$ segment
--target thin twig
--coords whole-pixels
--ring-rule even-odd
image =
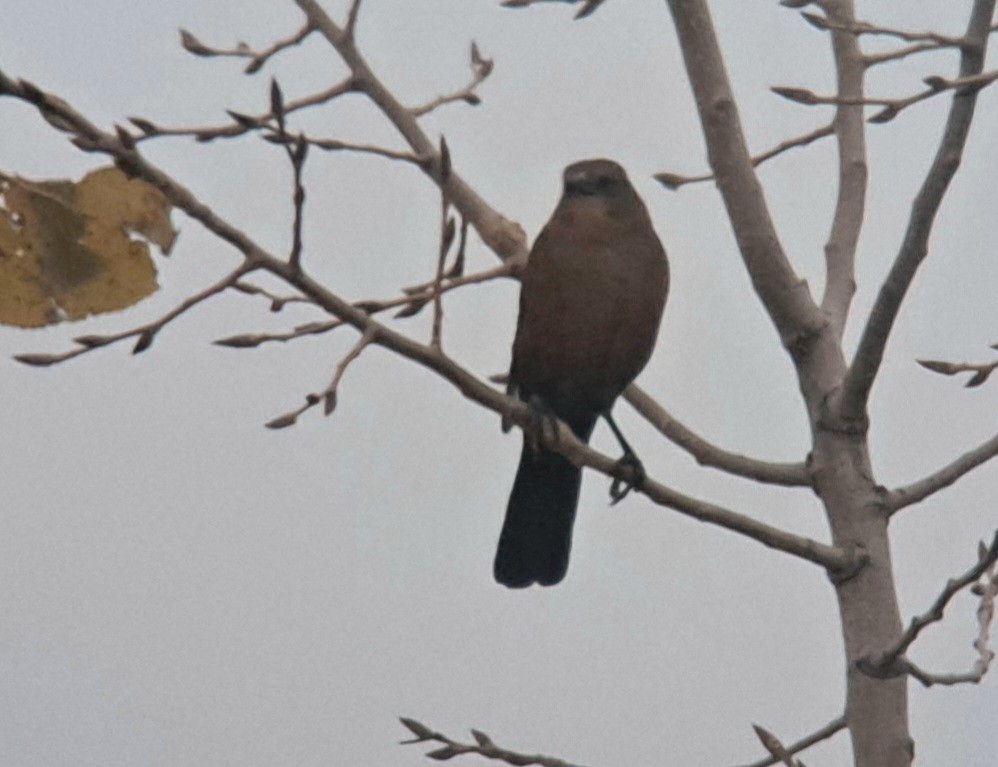
[[[460,755],[473,754],[503,762],[518,767],[527,767],[532,764],[541,767],[579,767],[559,758],[539,755],[529,755],[513,751],[499,746],[486,734],[478,730],[470,730],[476,743],[461,743],[433,730],[415,719],[400,716],[400,721],[414,737],[400,742],[404,745],[415,743],[438,743],[443,745],[427,753],[426,756],[437,761],[444,761]]]
[[[986,382],[990,376],[998,367],[998,360],[987,363],[954,363],[937,360],[916,360],[920,365],[934,372],[945,375],[953,375],[964,372],[974,373],[965,384],[968,389],[979,386]]]
[[[227,289],[235,286],[239,279],[259,267],[251,262],[246,261],[221,279],[197,293],[189,297],[170,311],[152,321],[121,332],[107,335],[86,335],[73,339],[78,347],[63,353],[49,354],[28,353],[13,356],[17,361],[34,366],[46,366],[60,363],[90,352],[96,349],[111,345],[130,338],[138,338],[132,353],[139,353],[146,350],[163,327],[192,308]]]
[[[707,144],[708,155],[741,256],[755,289],[777,330],[785,349],[797,349],[809,339],[814,339],[826,321],[815,304],[805,282],[796,274],[781,244],[758,178],[754,171],[741,124],[706,0],[668,0]]]
[[[358,20],[360,7],[362,0],[352,0],[348,13],[348,15],[344,30],[347,36],[350,40],[355,41],[355,35],[356,25]]]
[[[187,30],[180,30],[182,46],[189,52],[195,55],[205,57],[227,57],[246,58],[250,60],[244,70],[246,74],[252,74],[260,70],[271,57],[283,50],[298,45],[306,39],[313,30],[310,24],[305,24],[299,31],[277,41],[270,46],[260,51],[254,51],[245,43],[241,42],[231,49],[212,47],[203,43]]]
[[[757,167],[763,163],[791,149],[806,146],[819,139],[832,135],[834,131],[833,125],[829,124],[797,137],[783,141],[772,148],[750,158],[753,167]],[[685,176],[673,173],[658,173],[653,177],[668,188],[675,189],[686,184],[695,183],[712,180],[716,177],[711,173],[694,176]]]
[[[908,627],[896,643],[882,653],[860,659],[856,666],[863,672],[878,678],[889,678],[907,674],[911,674],[927,685],[934,683],[954,684],[965,681],[980,681],[994,656],[986,646],[990,621],[993,614],[993,604],[998,585],[994,571],[995,565],[998,560],[998,529],[989,547],[980,543],[978,562],[964,574],[948,581],[943,590],[928,611],[912,619]],[[985,583],[978,585],[985,608],[978,613],[980,628],[975,648],[981,656],[970,675],[944,675],[937,677],[919,669],[906,656],[907,651],[925,628],[943,619],[945,608],[954,596],[969,585],[977,583],[986,574]],[[942,681],[951,677],[954,681]]]
[[[881,363],[890,334],[904,298],[919,266],[928,253],[928,241],[934,221],[950,183],[956,172],[966,142],[976,103],[977,90],[957,90],[954,94],[941,143],[921,188],[912,205],[907,228],[900,250],[869,314],[856,352],[845,379],[841,397],[841,415],[847,419],[860,420],[865,416],[867,402]],[[966,36],[972,43],[961,48],[960,78],[967,78],[980,74],[983,68],[987,41],[996,0],[975,0]]]
[[[318,0],[294,0],[308,20],[339,54],[351,71],[352,78],[358,89],[366,94],[394,125],[418,158],[431,158],[420,167],[439,185],[439,160],[433,143],[419,124],[418,118],[380,81],[356,47],[354,39],[323,10]],[[461,178],[457,172],[451,172],[446,189],[453,205],[478,232],[484,243],[503,260],[525,257],[527,250],[526,235],[522,228],[497,212]]]
[[[494,63],[493,59],[487,59],[482,56],[475,42],[471,42],[470,64],[472,71],[472,79],[465,87],[448,94],[439,96],[427,103],[417,107],[411,107],[410,110],[414,116],[421,117],[446,104],[462,101],[475,107],[482,102],[476,91],[481,84],[493,71]]]
[[[180,127],[168,127],[160,126],[147,119],[139,117],[130,117],[130,121],[141,130],[143,135],[137,137],[137,141],[167,136],[184,137],[192,137],[201,142],[207,142],[220,138],[234,138],[267,126],[273,121],[275,116],[271,111],[254,115],[249,115],[230,111],[233,122],[222,126]],[[310,107],[325,104],[343,95],[356,92],[357,88],[353,78],[348,78],[330,87],[305,97],[286,101],[283,108],[286,114]]]
[[[304,405],[275,418],[265,424],[267,428],[276,429],[285,428],[293,425],[302,414],[320,403],[323,404],[324,415],[328,416],[334,411],[337,404],[337,389],[342,378],[351,362],[358,358],[365,348],[376,340],[377,330],[373,325],[365,329],[357,343],[350,349],[337,365],[330,384],[320,392],[311,393],[306,396]]]
[[[823,96],[805,88],[780,86],[771,88],[773,92],[791,101],[804,105],[863,106],[879,106],[883,108],[867,120],[873,123],[883,123],[892,120],[906,108],[950,90],[956,91],[960,95],[980,90],[998,80],[998,70],[949,79],[938,76],[925,77],[923,81],[930,87],[910,96],[899,98],[871,98],[860,96],[845,97],[841,96]]]
[[[841,340],[855,290],[855,256],[862,224],[865,217],[868,168],[862,107],[841,103],[837,106],[833,123],[837,146],[839,171],[835,206],[832,223],[824,249],[826,274],[825,289],[821,304],[837,339]],[[832,43],[837,79],[837,98],[842,102],[863,97],[865,69],[857,36],[836,30],[832,32]],[[855,23],[853,2],[828,2],[825,7],[831,21],[837,24],[848,25]]]
[[[962,455],[943,468],[917,481],[890,491],[885,498],[885,509],[892,514],[906,507],[921,502],[935,493],[953,484],[972,470],[998,456],[998,433],[996,435],[975,448]]]
[[[846,721],[844,716],[840,716],[809,735],[785,747],[786,752],[793,756],[800,753],[819,742],[827,739],[846,728]],[[766,758],[745,765],[742,767],[770,767],[780,760],[772,755]]]
[[[804,462],[784,463],[763,461],[725,450],[709,442],[680,422],[645,391],[633,383],[624,391],[624,399],[664,436],[692,455],[698,464],[720,469],[728,473],[766,483],[788,486],[810,486],[810,479]]]

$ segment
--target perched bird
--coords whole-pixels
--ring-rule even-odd
[[[554,416],[564,421],[579,439],[587,442],[600,414],[608,420],[637,476],[640,465],[609,415],[615,400],[647,363],[655,342],[666,299],[669,277],[666,255],[644,205],[620,165],[604,158],[573,163],[565,169],[563,194],[553,215],[536,240],[523,272],[518,323],[512,353],[508,392],[529,403],[539,421]],[[566,575],[582,471],[560,454],[543,449],[526,431],[521,459],[508,504],[494,565],[495,580],[510,588],[557,584]]]

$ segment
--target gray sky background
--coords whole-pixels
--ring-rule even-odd
[[[159,315],[236,263],[232,252],[177,213],[181,236],[173,256],[159,259],[161,291],[128,312],[37,332],[0,328],[0,428],[4,437],[0,565],[0,763],[20,767],[425,764],[420,747],[399,747],[398,714],[414,717],[459,739],[475,726],[509,747],[561,756],[588,765],[721,765],[751,761],[761,752],[749,724],[758,721],[789,743],[840,714],[844,698],[841,641],[833,592],[819,569],[633,497],[611,511],[604,477],[586,476],[568,579],[555,589],[509,592],[492,582],[491,562],[520,442],[433,374],[372,348],[349,369],[330,420],[313,412],[278,434],[261,426],[325,385],[337,360],[356,341],[352,331],[244,352],[212,347],[209,341],[234,333],[285,328],[317,317],[299,306],[274,316],[258,298],[229,294],[169,327],[143,356],[109,348],[50,370],[29,369],[10,360],[12,353],[66,349],[74,335],[120,329]],[[704,149],[668,12],[661,0],[614,0],[581,24],[560,4],[513,12],[489,0],[366,0],[359,28],[361,48],[395,94],[414,105],[465,83],[470,39],[497,62],[479,107],[448,105],[424,121],[431,135],[446,134],[457,169],[493,204],[535,236],[557,202],[562,166],[581,157],[610,156],[623,163],[646,201],[672,260],[673,285],[659,346],[640,382],[684,422],[727,448],[774,460],[799,460],[807,450],[807,427],[791,368],[753,292],[710,184],[667,193],[650,178],[655,171],[701,172]],[[237,61],[197,59],[179,49],[176,28],[186,27],[208,43],[263,45],[298,28],[302,18],[292,2],[6,2],[0,34],[0,68],[58,93],[102,125],[138,114],[165,125],[223,123],[225,107],[249,113],[267,108],[268,75],[277,74],[289,99],[327,86],[346,72],[319,38],[277,58],[263,74],[246,78]],[[873,401],[872,457],[879,482],[891,486],[917,479],[995,433],[998,384],[971,390],[917,367],[915,358],[983,360],[998,337],[995,303],[998,91],[984,91],[965,161],[941,214],[926,262],[901,315]],[[315,153],[309,159],[305,261],[333,290],[352,298],[386,297],[433,274],[439,198],[416,170],[377,158]],[[712,4],[751,145],[756,151],[823,124],[829,111],[791,105],[767,92],[771,85],[801,85],[827,94],[834,84],[827,39],[774,1],[725,0]],[[255,139],[204,146],[180,139],[147,145],[151,157],[266,247],[285,252],[290,237],[290,170],[281,152]],[[998,467],[991,465],[898,518],[893,529],[899,593],[905,616],[924,611],[949,577],[966,569],[995,525]],[[949,100],[937,97],[870,131],[871,200],[859,255],[859,289],[848,333],[851,345],[895,253],[907,210],[936,145]],[[821,509],[806,491],[766,489],[701,468],[620,405],[618,415],[652,475],[682,490],[827,541]],[[785,247],[817,293],[836,179],[833,145],[827,141],[769,162],[760,171]],[[912,722],[920,765],[993,765],[998,751],[998,694],[994,674],[978,687],[911,691]],[[463,290],[446,298],[446,350],[482,376],[505,370],[515,321],[516,285],[505,281]],[[32,177],[76,177],[94,164],[24,106],[0,99],[0,169]],[[965,670],[973,660],[974,600],[965,595],[918,644],[913,656],[931,670]],[[385,120],[358,97],[294,118],[312,135],[399,144]],[[970,2],[860,2],[860,17],[913,29],[961,32]],[[954,75],[957,55],[945,52],[872,71],[870,94],[904,95],[919,89],[926,74]],[[843,735],[806,755],[811,765],[845,765],[848,740]],[[494,257],[476,239],[469,251],[471,269],[491,267]],[[428,338],[428,317],[401,322],[415,337]],[[602,426],[594,444],[616,450]],[[345,2],[325,3],[341,19]]]

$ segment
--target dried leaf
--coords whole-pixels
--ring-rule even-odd
[[[170,222],[171,206],[159,191],[143,181],[128,178],[115,167],[94,170],[77,183],[67,180],[34,181],[13,177],[5,189],[0,210],[0,323],[33,328],[67,319],[74,320],[93,314],[119,310],[132,305],[157,289],[156,269],[149,253],[148,241],[168,253],[177,235]]]

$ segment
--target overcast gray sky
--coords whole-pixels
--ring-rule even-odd
[[[0,330],[0,423],[4,488],[0,529],[0,763],[20,767],[425,764],[420,747],[399,747],[398,715],[412,716],[459,739],[475,726],[511,748],[557,755],[589,765],[721,765],[751,761],[761,753],[749,723],[758,722],[789,742],[835,718],[843,708],[842,650],[834,594],[819,569],[633,497],[610,510],[605,477],[586,475],[569,577],[557,588],[509,592],[492,582],[491,563],[520,440],[434,375],[378,349],[369,349],[348,371],[332,418],[310,412],[295,428],[273,433],[261,425],[325,385],[336,362],[355,340],[352,331],[244,352],[212,347],[210,341],[233,333],[285,328],[316,317],[301,307],[273,315],[261,299],[229,294],[170,326],[142,356],[116,346],[45,371],[17,365],[10,354],[65,349],[75,335],[120,329],[159,315],[236,263],[233,252],[177,213],[181,235],[173,256],[157,259],[162,290],[130,311],[42,331]],[[556,203],[564,164],[603,155],[625,164],[671,256],[673,282],[660,343],[640,382],[685,423],[727,448],[775,460],[800,460],[807,450],[807,427],[790,364],[753,293],[710,184],[667,193],[650,178],[657,171],[700,172],[705,168],[703,145],[666,7],[661,0],[613,0],[582,24],[559,4],[514,12],[490,0],[366,0],[358,38],[373,67],[405,102],[418,103],[465,83],[470,40],[497,61],[479,107],[448,105],[424,121],[431,135],[446,134],[458,171],[500,210],[535,236]],[[291,98],[327,86],[346,71],[318,38],[277,58],[261,76],[245,77],[237,61],[196,59],[178,47],[178,26],[211,43],[264,45],[297,29],[302,17],[290,0],[54,3],[6,0],[0,35],[0,69],[58,93],[103,126],[137,114],[165,125],[221,123],[225,108],[251,113],[266,108],[270,73]],[[874,468],[887,486],[918,479],[996,432],[998,384],[971,390],[917,367],[915,358],[984,360],[998,338],[995,180],[998,176],[998,91],[984,91],[963,167],[942,210],[929,255],[902,314],[872,403]],[[334,290],[350,298],[386,297],[433,274],[438,197],[419,172],[381,159],[314,153],[309,161],[305,260]],[[756,151],[824,124],[826,109],[797,107],[768,93],[771,85],[801,85],[826,94],[833,78],[827,39],[774,0],[722,0],[712,4],[751,145]],[[282,152],[255,139],[205,146],[182,140],[147,145],[151,157],[267,248],[287,250],[291,174]],[[947,578],[966,569],[995,525],[998,466],[992,465],[899,517],[893,528],[898,587],[905,617],[927,608]],[[938,97],[869,132],[871,188],[850,337],[853,341],[895,252],[907,210],[938,140],[948,100]],[[679,489],[826,541],[821,509],[807,491],[765,489],[700,468],[620,404],[617,415],[652,476]],[[766,164],[760,171],[785,247],[817,292],[836,179],[833,148],[827,141]],[[920,764],[993,765],[998,753],[998,694],[993,674],[982,686],[912,691],[912,720]],[[507,280],[461,291],[446,298],[446,349],[481,376],[505,370],[515,320],[516,286]],[[0,170],[32,177],[76,177],[94,164],[24,106],[0,99]],[[966,670],[973,659],[974,601],[957,598],[946,623],[925,633],[913,656],[931,670]],[[383,118],[358,97],[295,119],[313,135],[399,144]],[[891,0],[859,3],[863,19],[959,34],[971,3]],[[920,88],[923,75],[954,75],[956,54],[945,52],[872,72],[870,93],[902,96]],[[808,753],[808,765],[844,765],[848,741],[844,735]],[[468,253],[472,269],[491,267],[495,257],[475,240]],[[399,324],[418,338],[428,337],[426,317]],[[601,426],[594,444],[616,450]],[[324,4],[342,18],[345,2]]]

